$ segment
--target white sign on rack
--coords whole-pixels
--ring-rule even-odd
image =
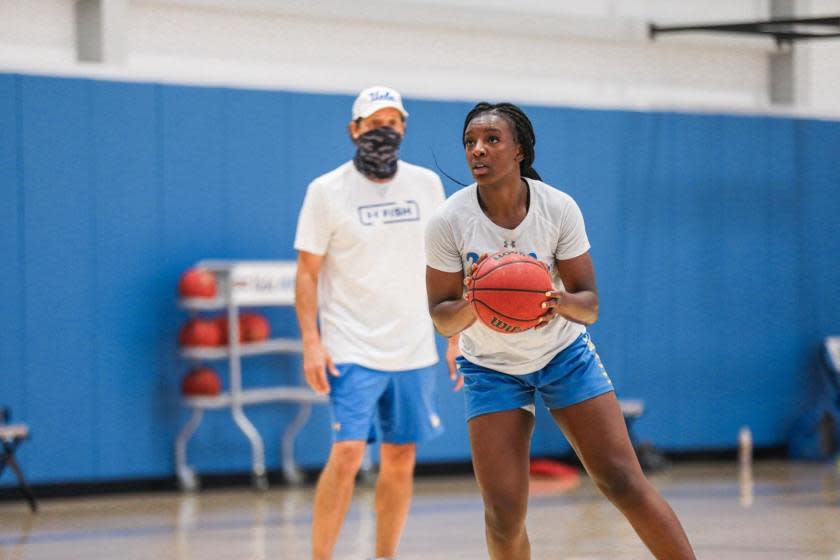
[[[234,303],[242,305],[293,305],[296,267],[296,263],[292,261],[274,261],[276,262],[238,264],[232,267],[230,274],[232,298]]]

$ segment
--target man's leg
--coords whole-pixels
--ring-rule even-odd
[[[366,441],[340,441],[333,443],[327,463],[320,476],[316,489],[313,510],[312,537],[312,560],[329,560],[332,555],[340,530],[352,499],[356,476],[363,458]]]
[[[342,525],[351,502],[356,476],[361,465],[367,441],[371,440],[372,424],[377,402],[388,384],[390,377],[374,370],[354,364],[337,364],[340,376],[328,376],[330,385],[330,403],[334,441],[328,460],[317,485],[313,509],[312,540],[313,559],[324,560],[331,558]]]
[[[416,444],[392,444],[382,443],[380,451],[381,458],[379,477],[375,488],[376,530],[376,556],[386,558],[395,556],[397,549],[409,512],[413,488],[413,476],[416,457]]]

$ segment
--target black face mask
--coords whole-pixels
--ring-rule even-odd
[[[396,130],[390,127],[380,127],[367,132],[361,135],[356,139],[357,151],[353,161],[355,168],[361,173],[371,179],[389,179],[396,174],[399,155],[399,148],[402,137]]]

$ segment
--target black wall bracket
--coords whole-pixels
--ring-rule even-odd
[[[676,26],[659,26],[653,23],[649,24],[649,36],[653,41],[659,34],[689,32],[710,32],[733,33],[747,35],[761,35],[772,37],[778,45],[782,45],[804,40],[835,38],[840,38],[840,15],[820,17],[784,19],[773,19],[762,21],[754,21],[733,23],[703,24]]]

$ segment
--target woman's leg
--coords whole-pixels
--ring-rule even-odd
[[[552,409],[551,413],[569,440],[590,476],[605,495],[626,517],[646,545],[656,558],[672,560],[695,558],[685,532],[672,509],[645,477],[632,447],[621,410],[614,393],[610,392],[565,408]]]
[[[534,424],[534,416],[522,408],[475,416],[468,423],[474,469],[484,502],[486,539],[490,558],[494,560],[530,560],[530,546],[525,526],[528,498],[530,440]]]

